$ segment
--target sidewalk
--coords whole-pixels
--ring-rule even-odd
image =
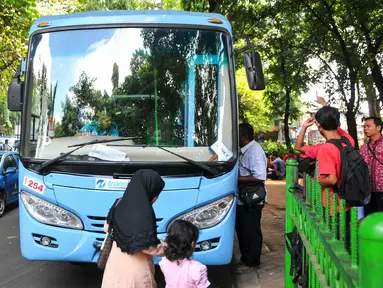
[[[285,252],[285,244],[284,240],[285,226],[285,181],[267,181],[268,203],[263,210],[262,217],[263,248],[260,267],[254,272],[237,276],[238,288],[284,288]],[[237,259],[240,254],[236,246],[237,250],[235,254]]]

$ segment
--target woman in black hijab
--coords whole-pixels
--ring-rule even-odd
[[[158,173],[152,170],[139,170],[133,176],[122,198],[118,199],[114,204],[110,210],[104,228],[107,232],[110,226],[113,230],[113,245],[104,271],[102,288],[149,288],[156,287],[156,283],[154,279],[154,265],[152,256],[163,256],[163,248],[157,237],[156,218],[152,205],[157,199],[165,184]]]

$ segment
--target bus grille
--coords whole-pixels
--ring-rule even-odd
[[[88,220],[88,225],[86,225],[86,229],[87,231],[96,232],[100,232],[105,233],[103,229],[104,223],[106,219],[106,217],[98,216],[87,216]],[[160,222],[162,222],[163,218],[156,218],[157,226],[158,229]]]

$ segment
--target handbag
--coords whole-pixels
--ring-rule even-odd
[[[249,184],[244,184],[239,187],[239,189],[238,194],[240,199],[245,205],[250,206],[259,205],[263,204],[266,197],[266,193],[265,184],[263,183],[253,183]]]
[[[112,225],[110,224],[105,238],[103,242],[101,247],[99,256],[97,260],[97,264],[98,268],[103,269],[105,269],[112,247],[113,243],[113,232]],[[112,207],[111,209],[115,209],[119,202],[120,202],[121,198],[119,198]]]

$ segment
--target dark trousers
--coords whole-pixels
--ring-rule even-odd
[[[252,208],[248,208],[243,205],[237,205],[236,222],[236,231],[238,239],[240,251],[242,256],[241,261],[246,265],[250,267],[259,265],[262,247],[262,240],[263,240],[261,228],[261,222],[262,210],[264,205],[255,206]]]
[[[383,192],[372,192],[371,195],[371,199],[369,203],[365,206],[364,211],[364,217],[376,212],[383,212]]]

